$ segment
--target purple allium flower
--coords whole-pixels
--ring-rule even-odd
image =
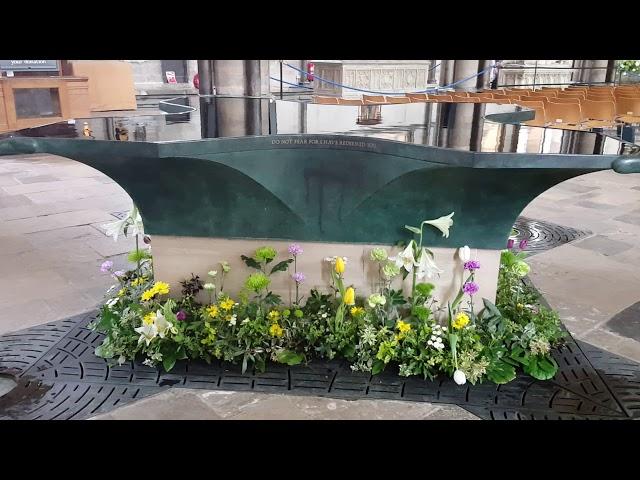
[[[509,239],[507,243],[507,247],[508,249],[512,249],[514,245],[515,241],[514,239]]]
[[[177,312],[176,315],[177,320],[182,321],[184,321],[185,320],[187,315],[185,314],[187,313],[182,310],[181,310]]]
[[[298,284],[302,283],[305,281],[306,277],[303,273],[299,272],[296,273],[292,275],[292,279]]]
[[[479,286],[474,282],[467,282],[463,285],[462,289],[464,293],[471,295],[473,295],[478,292],[479,288]]]
[[[120,270],[113,272],[113,276],[117,278],[123,276],[124,276],[125,272],[121,270]]]
[[[471,260],[464,263],[464,269],[467,270],[472,271],[476,270],[480,268],[480,264],[479,262],[475,260]]]
[[[106,261],[101,265],[100,270],[103,273],[107,273],[111,270],[113,266],[113,262],[111,261]]]
[[[291,255],[296,256],[304,252],[300,245],[296,244],[291,244],[288,249],[288,251]]]
[[[519,248],[522,250],[526,248],[528,243],[529,242],[525,239],[524,239],[519,242]]]

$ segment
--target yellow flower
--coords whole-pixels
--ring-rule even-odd
[[[155,315],[153,312],[150,312],[143,317],[143,324],[146,325],[152,325],[154,322],[156,316]]]
[[[221,307],[222,308],[228,311],[232,309],[235,304],[235,302],[231,299],[229,298],[219,303]]]
[[[335,269],[336,273],[340,274],[344,273],[345,269],[345,265],[344,261],[342,257],[338,257],[336,260],[335,265]]]
[[[144,301],[147,301],[152,299],[156,294],[157,293],[155,289],[154,288],[150,288],[152,289],[147,290],[141,295],[141,299]]]
[[[272,322],[276,322],[278,321],[280,317],[280,313],[277,311],[274,310],[269,312],[268,317]]]
[[[283,335],[283,330],[277,323],[273,323],[269,329],[269,332],[271,336],[276,337],[282,337]]]
[[[131,282],[131,285],[135,287],[136,286],[142,285],[144,283],[145,279],[144,277],[138,277]]]
[[[155,283],[153,287],[156,291],[158,293],[162,295],[170,293],[169,292],[170,288],[169,284],[159,281]]]
[[[126,292],[124,288],[118,291],[117,296],[121,297],[124,296]]]
[[[215,318],[218,316],[219,312],[219,310],[217,306],[216,305],[212,305],[207,308],[207,313],[211,318]]]
[[[521,303],[517,303],[517,305],[516,305],[518,309],[523,309],[524,307],[525,306]]]
[[[365,311],[363,307],[355,307],[355,306],[350,309],[351,316],[357,317],[363,314],[364,314]]]
[[[401,320],[399,320],[396,325],[396,326],[402,335],[403,334],[411,330],[411,325],[408,323]]]
[[[461,329],[466,326],[469,322],[469,317],[466,313],[462,312],[461,312],[456,315],[455,320],[452,325],[455,329]]]
[[[355,290],[351,287],[350,287],[346,289],[343,300],[346,305],[355,305]]]

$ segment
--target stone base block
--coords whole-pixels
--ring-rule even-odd
[[[270,246],[276,249],[278,256],[272,264],[290,257],[287,251],[290,241],[162,236],[153,236],[152,245],[155,278],[169,283],[173,295],[178,296],[181,287],[179,282],[190,277],[192,273],[199,275],[204,282],[208,281],[207,272],[211,270],[221,271],[219,262],[226,261],[231,265],[231,272],[224,279],[224,291],[235,298],[242,288],[247,276],[255,270],[246,267],[240,255],[252,256],[256,249],[263,246]],[[364,297],[377,290],[380,280],[377,265],[369,257],[371,249],[380,245],[311,242],[297,242],[305,251],[297,258],[297,271],[305,274],[306,280],[299,292],[306,296],[312,288],[329,293],[331,282],[330,265],[324,258],[338,256],[347,257],[345,285],[352,285],[356,290],[356,295]],[[467,272],[463,272],[462,262],[457,255],[457,248],[432,248],[436,264],[444,271],[439,278],[424,280],[436,284],[435,297],[443,305],[455,297]],[[500,250],[472,249],[472,258],[480,262],[481,268],[476,274],[475,282],[481,286],[476,298],[485,298],[495,301],[500,255]],[[281,297],[285,303],[295,302],[295,285],[291,277],[294,268],[292,263],[289,272],[277,272],[272,275],[270,289]],[[397,289],[402,287],[406,295],[411,291],[411,275],[403,281],[400,276],[394,280],[392,287]],[[397,255],[399,248],[388,246],[389,255]],[[476,309],[481,308],[483,302],[477,301]]]

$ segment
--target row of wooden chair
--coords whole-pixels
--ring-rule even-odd
[[[363,95],[361,99],[349,99],[315,96],[315,103],[342,105],[376,105],[433,102],[515,104],[533,109],[536,113],[536,118],[526,124],[538,126],[556,126],[562,128],[595,128],[613,126],[622,123],[640,123],[640,85],[626,85],[624,86],[570,86],[566,88],[554,87],[543,87],[538,89],[524,88],[508,88],[497,90],[486,90],[478,92],[456,91],[447,91],[440,94],[408,93],[403,96],[371,95]]]
[[[532,91],[510,92],[510,99],[514,103],[534,109],[536,113],[536,118],[527,124],[539,126],[548,125],[564,128],[576,127],[581,128],[591,128],[612,127],[622,123],[640,123],[640,90],[634,86],[622,88],[615,87],[609,88],[599,88],[577,87],[565,89],[543,89]]]

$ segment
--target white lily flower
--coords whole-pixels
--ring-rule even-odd
[[[453,378],[457,385],[462,385],[466,383],[466,376],[464,372],[459,369],[454,372]]]
[[[211,283],[205,283],[203,286],[204,289],[210,291],[212,291],[216,289],[215,284]]]
[[[119,297],[115,297],[115,298],[110,299],[106,304],[109,309],[110,309],[119,301]]]
[[[412,272],[414,267],[419,265],[416,261],[414,257],[413,250],[413,241],[411,241],[404,251],[398,255],[394,257],[390,257],[389,260],[394,261],[397,267],[401,267],[405,268],[408,272]]]
[[[466,262],[470,260],[471,256],[471,251],[469,247],[465,245],[458,250],[459,257],[461,261]]]
[[[439,229],[443,233],[443,237],[449,238],[449,229],[453,224],[452,216],[455,214],[453,212],[446,216],[443,216],[437,219],[421,222],[424,224],[428,224],[433,226]]]
[[[167,330],[171,331],[173,328],[173,324],[165,319],[164,315],[162,314],[161,310],[157,310],[155,319],[154,323],[157,329],[158,334],[160,338],[164,338]]]
[[[417,264],[417,279],[422,280],[426,277],[431,279],[443,273],[443,270],[438,267],[424,247],[421,253],[419,262]]]
[[[127,231],[127,235],[138,235],[136,234],[144,235],[144,230],[141,216],[135,204],[132,209],[124,219],[103,225],[103,227],[107,236],[112,236],[116,242],[119,235],[124,234],[125,227]]]
[[[216,277],[217,273],[217,271],[213,270],[208,272],[208,275],[212,277]]]
[[[147,347],[151,342],[158,334],[158,329],[155,323],[149,324],[144,324],[140,327],[134,329],[137,333],[141,333],[139,338],[138,343],[146,342]]]

